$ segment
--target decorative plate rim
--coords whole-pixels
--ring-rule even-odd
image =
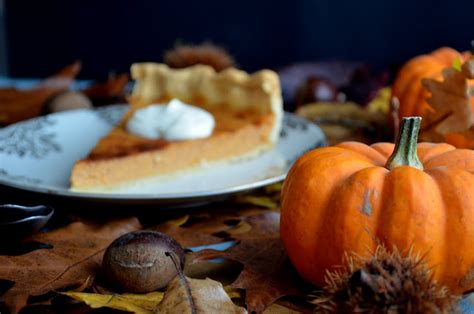
[[[141,194],[135,193],[131,194],[107,193],[73,192],[75,191],[44,188],[23,185],[6,181],[0,178],[0,184],[10,187],[31,192],[60,196],[89,199],[97,199],[134,200],[165,200],[194,199],[199,198],[225,195],[248,191],[283,181],[288,173],[281,175],[237,186],[210,191],[206,191],[179,193],[169,193],[158,194],[151,193]]]
[[[104,193],[82,192],[76,192],[62,188],[56,188],[50,185],[38,183],[36,185],[10,180],[6,177],[0,177],[0,184],[9,187],[25,191],[46,195],[78,199],[116,202],[119,201],[142,201],[146,202],[153,201],[184,203],[202,199],[222,197],[246,192],[272,184],[280,182],[284,180],[294,160],[286,167],[283,174],[276,175],[270,178],[260,179],[253,182],[246,183],[235,186],[218,189],[202,191],[178,193],[132,193],[128,194],[120,193]],[[320,136],[310,145],[311,149],[326,145],[326,139],[321,129],[316,125],[308,120],[288,112],[284,112],[284,117],[296,120],[311,128],[313,132],[320,133]],[[19,122],[18,124],[60,115],[73,114],[75,111],[67,111],[34,118]],[[116,104],[108,106],[92,109],[92,111],[105,110],[111,110],[126,106],[126,104]],[[90,111],[90,109],[86,109],[76,111]],[[13,124],[5,128],[17,125]]]

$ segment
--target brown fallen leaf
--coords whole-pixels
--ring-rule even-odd
[[[108,81],[96,83],[82,91],[86,95],[88,96],[95,105],[103,105],[115,103],[124,102],[125,100],[125,89],[130,79],[128,74],[124,73],[116,75],[110,75],[107,80]]]
[[[243,221],[251,227],[246,233],[236,233],[231,236],[237,240],[260,239],[279,239],[280,235],[279,228],[280,214],[277,212],[269,211],[265,211],[265,212],[245,217]]]
[[[241,265],[237,262],[229,260],[223,260],[217,263],[214,261],[204,261],[197,263],[192,263],[192,253],[188,253],[186,257],[186,263],[184,267],[184,274],[191,278],[198,278],[200,279],[211,278],[222,283],[225,287],[232,288],[230,286],[242,269]],[[241,290],[238,291],[242,292]]]
[[[261,209],[249,209],[251,210],[239,211],[234,210],[222,211],[218,215],[210,213],[201,213],[193,215],[188,215],[172,220],[160,224],[151,228],[153,230],[165,233],[177,240],[183,247],[191,247],[219,243],[229,239],[235,234],[242,234],[251,230],[244,222],[246,218],[265,212]]]
[[[474,115],[472,111],[472,97],[474,94],[474,89],[469,81],[474,78],[474,60],[472,59],[465,62],[462,66],[460,71],[452,67],[444,69],[442,73],[444,80],[426,79],[422,80],[422,86],[432,94],[427,100],[433,109],[425,115],[420,137],[421,139],[427,141],[444,141],[447,135],[454,133],[461,134],[467,131],[474,126]]]
[[[196,279],[186,278],[195,308],[196,312],[193,312],[185,288],[177,275],[169,285],[162,300],[157,309],[157,313],[179,313],[183,314],[192,313],[217,313],[248,313],[245,309],[234,304],[224,289],[221,283],[210,279]]]
[[[81,65],[78,61],[61,70],[56,74],[42,81],[34,88],[26,90],[22,90],[11,88],[0,89],[0,124],[8,124],[35,117],[40,115],[47,100],[57,93],[67,90],[73,82],[75,77],[80,71]]]
[[[279,239],[253,239],[251,240],[243,240],[235,246],[223,252],[214,250],[204,250],[197,253],[193,257],[195,263],[201,260],[220,258],[224,258],[234,260],[243,264],[244,268],[236,280],[232,283],[232,287],[246,290],[246,303],[249,311],[259,313],[280,298],[287,295],[300,295],[301,293],[296,287],[295,280],[296,276]]]
[[[217,221],[213,220],[211,216],[207,214],[203,214],[190,217],[192,216],[187,215],[174,220],[167,221],[150,229],[164,233],[170,236],[180,243],[184,247],[200,246],[202,245],[219,243],[223,241],[223,239],[213,235],[229,228],[222,219],[218,219]]]
[[[267,308],[263,313],[264,314],[297,314],[302,312],[296,311],[295,311],[286,307],[277,304],[273,304]]]
[[[248,311],[260,313],[280,298],[289,295],[300,295],[302,294],[298,287],[298,278],[285,253],[279,235],[279,214],[275,212],[265,212],[267,213],[248,217],[244,219],[252,228],[248,233],[234,235],[234,238],[239,240],[238,244],[224,251],[208,250],[203,250],[192,255],[192,263],[196,263],[200,261],[217,258],[223,258],[233,260],[243,264],[244,267],[236,280],[232,283],[232,287],[246,290],[246,302]]]
[[[54,88],[52,89],[61,88],[68,88],[73,83],[75,78],[81,69],[82,65],[80,61],[77,61],[63,68],[53,76],[47,78],[38,84],[37,88]]]
[[[0,256],[0,279],[11,280],[16,283],[0,297],[0,302],[4,302],[11,312],[17,313],[27,302],[28,297],[41,295],[53,290],[82,284],[100,268],[103,254],[107,246],[117,237],[127,232],[141,229],[141,225],[136,218],[129,218],[108,223],[100,227],[77,222],[47,233],[41,233],[33,236],[30,240],[52,245],[52,249],[41,249],[17,256]]]

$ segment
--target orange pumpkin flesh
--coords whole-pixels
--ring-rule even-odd
[[[346,254],[355,253],[364,256],[373,252],[378,244],[383,243],[389,248],[395,246],[400,249],[411,249],[426,256],[426,260],[433,269],[435,278],[454,292],[463,292],[474,288],[474,151],[455,148],[447,144],[420,143],[416,148],[416,142],[420,118],[409,118],[403,120],[395,158],[386,164],[394,149],[394,144],[378,143],[370,146],[355,142],[347,142],[331,147],[316,149],[304,155],[294,164],[284,183],[281,202],[281,237],[290,259],[302,277],[319,286],[324,285],[326,270],[336,270],[344,264]],[[417,165],[416,150],[421,164]]]

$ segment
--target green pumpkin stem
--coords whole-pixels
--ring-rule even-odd
[[[392,170],[397,167],[402,166],[408,166],[423,170],[423,166],[418,157],[417,152],[417,142],[421,121],[421,117],[407,117],[402,119],[398,136],[393,153],[388,160],[386,166],[387,169]]]

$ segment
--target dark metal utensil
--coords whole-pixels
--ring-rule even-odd
[[[11,204],[7,204],[3,205],[0,205],[0,241],[17,240],[25,237],[33,233],[38,231],[45,226],[54,213],[54,209],[51,207],[42,205],[30,207]]]

